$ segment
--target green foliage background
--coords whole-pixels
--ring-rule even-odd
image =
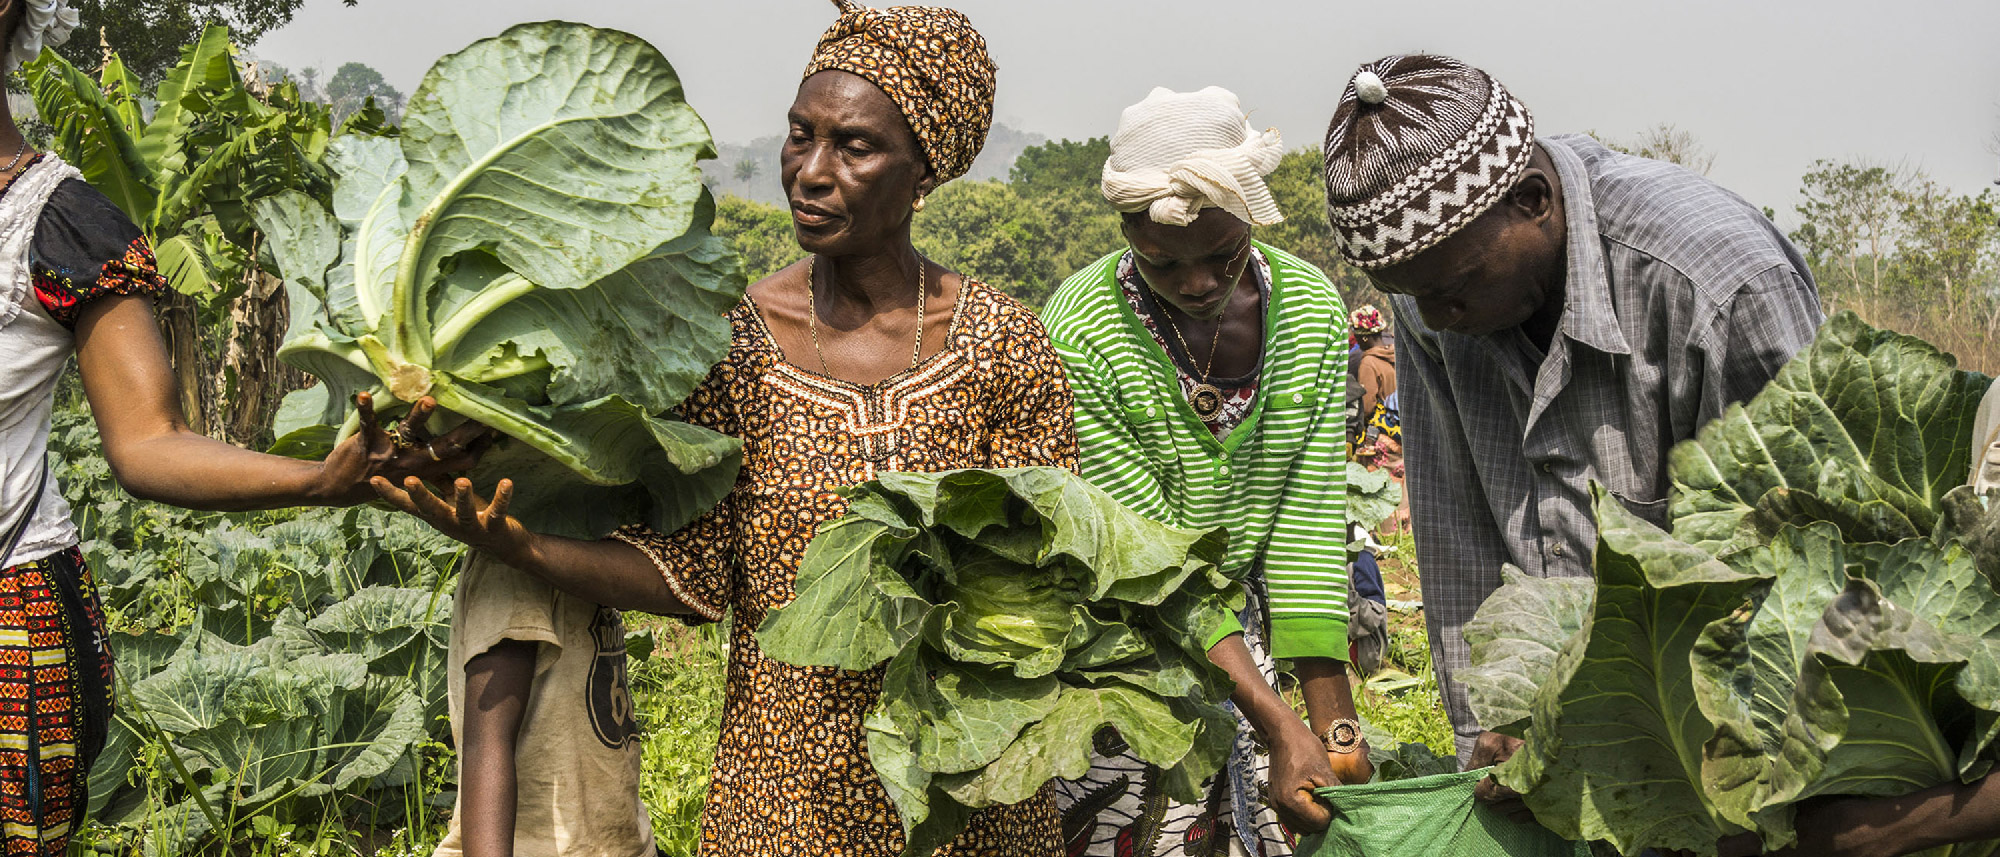
[[[919,250],[932,259],[999,288],[1038,309],[1067,276],[1124,245],[1119,217],[1097,191],[1102,166],[1110,151],[1107,137],[1079,141],[1063,140],[1027,148],[1016,161],[1007,181],[960,181],[947,184],[931,196],[924,211],[916,215],[912,237]],[[1340,262],[1325,216],[1319,152],[1301,148],[1288,154],[1268,181],[1287,221],[1258,231],[1258,239],[1287,250],[1316,265],[1334,279],[1350,309],[1371,303],[1387,310],[1386,300],[1359,271]],[[720,201],[716,232],[735,239],[753,282],[804,256],[794,239],[787,210],[729,195]]]

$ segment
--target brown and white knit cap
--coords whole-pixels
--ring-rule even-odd
[[[1498,82],[1481,71],[1444,56],[1395,55],[1362,66],[1348,84],[1330,124],[1323,152],[1329,216],[1335,241],[1347,261],[1367,270],[1403,262],[1455,233],[1504,197],[1528,166],[1534,148],[1533,115]]]

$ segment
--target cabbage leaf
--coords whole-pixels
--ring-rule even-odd
[[[1752,401],[1727,408],[1724,415],[1670,452],[1669,473],[1676,489],[1670,506],[1675,536],[1719,554],[1764,542],[1781,524],[1826,521],[1837,524],[1850,541],[1892,541],[1930,535],[1938,522],[1940,503],[1947,492],[1965,483],[1970,463],[1970,432],[1989,378],[1956,369],[1956,360],[1917,338],[1872,328],[1849,312],[1829,320],[1812,346],[1798,354]]]
[[[1461,680],[1466,683],[1473,712],[1484,728],[1520,737],[1520,727],[1529,717],[1538,682],[1550,672],[1564,645],[1581,628],[1595,589],[1589,578],[1535,578],[1510,565],[1502,569],[1503,586],[1493,594],[1464,629],[1475,666],[1460,671]]]
[[[1985,775],[1993,766],[2000,715],[2000,511],[1966,487],[1974,416],[1990,379],[1957,369],[1953,358],[1914,338],[1872,328],[1842,313],[1751,401],[1734,407],[1670,453],[1672,532],[1640,520],[1601,492],[1595,501],[1599,535],[1593,581],[1541,580],[1511,571],[1466,629],[1474,667],[1462,673],[1480,722],[1528,742],[1496,775],[1524,795],[1539,821],[1570,839],[1604,839],[1627,855],[1654,848],[1713,855],[1722,836],[1751,831],[1771,850],[1795,843],[1794,814],[1801,800],[1834,795],[1890,796]],[[1995,843],[1977,843],[1944,854],[1989,854]]]
[[[1403,492],[1399,483],[1393,479],[1387,468],[1370,469],[1358,462],[1350,461],[1345,463],[1347,492],[1347,511],[1350,522],[1372,531],[1397,512],[1403,501]]]
[[[521,489],[515,507],[531,527],[589,538],[636,520],[670,532],[715,503],[734,482],[738,442],[667,416],[726,352],[729,336],[725,313],[744,293],[743,267],[727,241],[709,232],[715,210],[695,161],[715,155],[707,127],[686,103],[678,77],[660,52],[634,35],[551,21],[519,26],[439,60],[417,87],[400,138],[343,137],[332,144],[327,160],[337,177],[331,213],[295,192],[258,203],[255,213],[291,295],[293,323],[279,357],[321,378],[321,385],[288,398],[279,426],[286,452],[310,456],[358,425],[349,403],[356,391],[376,392],[380,410],[392,415],[428,394],[448,413],[495,428],[512,440],[483,460],[475,479],[514,478]]]
[[[1226,533],[1178,529],[1140,517],[1066,469],[1019,468],[890,474],[846,491],[850,511],[822,527],[802,558],[795,601],[769,614],[756,633],[764,655],[796,665],[882,671],[883,692],[866,720],[869,754],[903,821],[907,854],[927,854],[960,832],[974,809],[1026,801],[1053,778],[1084,775],[1099,731],[1110,726],[1137,756],[1166,770],[1165,788],[1183,802],[1199,801],[1198,786],[1221,766],[1235,737],[1235,718],[1222,706],[1233,686],[1201,646],[1228,613],[1242,608],[1241,583],[1219,569]]]

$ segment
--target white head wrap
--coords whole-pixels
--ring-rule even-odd
[[[67,0],[17,0],[25,5],[25,12],[7,52],[5,64],[6,71],[11,72],[37,57],[45,46],[52,47],[64,43],[79,23],[78,13],[72,8]]]
[[[1144,100],[1123,110],[1102,175],[1102,194],[1117,210],[1128,213],[1146,210],[1153,221],[1178,227],[1193,223],[1203,208],[1218,207],[1255,226],[1280,223],[1284,219],[1263,178],[1278,167],[1285,152],[1277,130],[1254,131],[1235,94],[1214,85],[1194,93],[1179,93],[1156,87]]]

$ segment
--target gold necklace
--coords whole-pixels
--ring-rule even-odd
[[[832,377],[817,334],[817,317],[814,293],[816,255],[809,256],[807,286],[809,333],[822,369],[821,375]],[[917,318],[915,342],[911,364],[914,369],[921,361],[923,334],[926,316],[926,300],[927,296],[925,263],[919,256],[917,284]]]
[[[1219,338],[1226,316],[1226,312],[1217,318],[1215,333],[1211,343],[1211,348],[1202,369],[1199,381],[1187,395],[1188,402],[1203,423],[1215,423],[1220,417],[1223,406],[1223,397],[1220,390],[1208,382],[1214,359],[1219,346]],[[1172,319],[1164,301],[1162,301],[1160,315],[1167,323],[1188,356],[1192,360],[1192,351],[1177,325]]]

